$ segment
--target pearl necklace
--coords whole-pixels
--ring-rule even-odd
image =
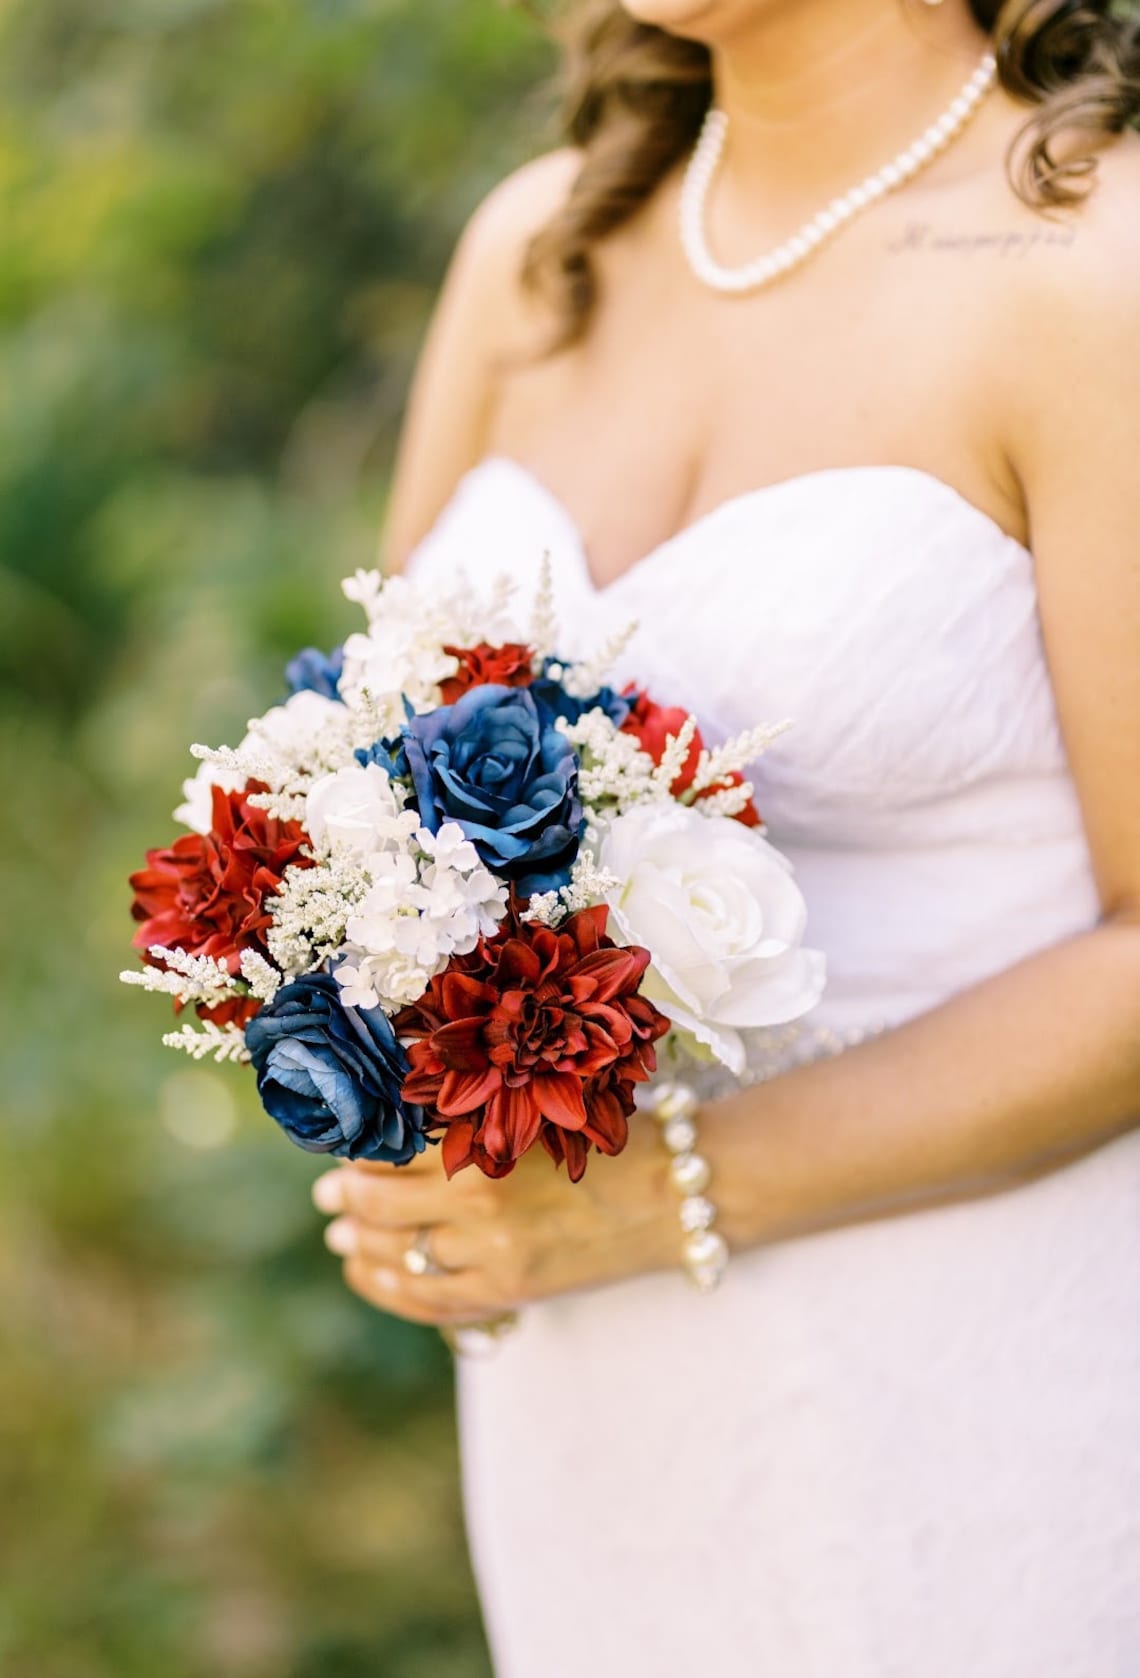
[[[707,194],[723,148],[729,119],[722,110],[710,105],[685,172],[680,198],[680,231],[683,250],[696,279],[722,293],[742,293],[767,284],[799,265],[855,214],[917,173],[960,133],[996,79],[996,60],[988,50],[971,77],[940,117],[896,157],[811,218],[784,244],[742,267],[723,268],[710,254],[703,229]]]

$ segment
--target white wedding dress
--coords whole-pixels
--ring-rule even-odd
[[[473,1558],[498,1678],[1140,1678],[1140,1129],[1031,1184],[985,1198],[817,1234],[734,1257],[719,1291],[698,1296],[677,1269],[532,1306],[494,1358],[457,1367],[465,1498]],[[582,653],[631,617],[640,624],[621,666],[663,701],[691,707],[712,740],[761,720],[795,719],[758,765],[758,800],[771,840],[791,858],[808,904],[808,942],[826,951],[830,984],[812,1019],[847,1029],[897,1022],[1098,920],[1098,902],[1039,635],[1032,555],[950,486],[912,467],[877,466],[821,470],[735,497],[653,551],[607,589],[595,589],[571,515],[525,467],[492,455],[467,474],[409,567],[445,590],[460,568],[477,580],[507,569],[531,587],[548,549],[567,652]]]

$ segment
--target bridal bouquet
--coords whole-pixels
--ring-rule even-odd
[[[447,595],[408,580],[359,572],[342,586],[368,622],[329,657],[307,648],[287,668],[291,696],[252,722],[236,749],[193,747],[200,764],[174,816],[190,830],[132,874],[137,946],[147,965],[122,976],[196,1013],[163,1041],[194,1056],[253,1063],[263,1106],[297,1144],[313,1152],[405,1164],[437,1140],[448,1176],[469,1165],[500,1178],[537,1142],[578,1181],[591,1148],[613,1156],[625,1145],[636,1085],[652,1076],[662,1041],[743,1070],[743,1031],[793,1020],[816,1003],[824,982],[823,955],[801,945],[806,908],[787,861],[766,839],[743,771],[787,724],[759,727],[716,749],[705,748],[695,719],[633,687],[619,693],[604,678],[631,633],[615,635],[594,660],[559,658],[546,574],[526,633],[510,619],[512,585],[505,579],[482,600],[464,583]]]

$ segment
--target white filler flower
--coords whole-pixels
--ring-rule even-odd
[[[745,1069],[745,1050],[739,1031],[785,1023],[804,1015],[819,999],[825,982],[825,958],[821,951],[801,947],[807,909],[788,860],[762,837],[726,816],[709,816],[678,803],[640,803],[608,824],[599,849],[599,865],[623,883],[607,891],[612,936],[648,948],[653,960],[641,988],[676,1025],[689,1031],[737,1075]]]

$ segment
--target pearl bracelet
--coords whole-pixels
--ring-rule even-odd
[[[670,1179],[681,1196],[679,1211],[682,1234],[682,1264],[691,1281],[702,1292],[711,1291],[719,1282],[727,1266],[730,1251],[723,1237],[712,1228],[717,1210],[706,1194],[712,1174],[708,1160],[697,1152],[696,1115],[700,1106],[694,1088],[682,1083],[664,1083],[656,1088],[651,1109],[670,1157]]]

